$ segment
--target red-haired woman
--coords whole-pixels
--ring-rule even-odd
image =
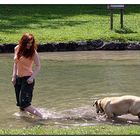
[[[17,106],[19,106],[20,110],[21,111],[25,111],[40,117],[43,118],[43,116],[37,109],[32,106],[31,105],[33,90],[35,82],[35,78],[38,73],[40,69],[40,62],[38,54],[36,50],[37,48],[35,42],[34,36],[32,34],[26,33],[21,37],[21,38],[18,45],[15,48],[14,64],[13,69],[12,82],[15,88],[15,92],[16,96]],[[33,62],[35,64],[35,68],[33,72],[32,68]]]

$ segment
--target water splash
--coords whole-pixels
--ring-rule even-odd
[[[118,125],[127,124],[125,125],[132,124],[140,124],[139,120],[135,117],[134,119],[134,116],[127,117],[130,115],[126,115],[123,117],[119,117],[115,120],[107,119],[105,116],[96,114],[95,107],[90,106],[86,105],[88,106],[83,106],[60,111],[54,109],[49,110],[45,108],[37,108],[45,117],[47,119],[37,119],[35,116],[34,118],[29,114],[21,112],[23,113],[21,114],[17,113],[13,114],[17,117],[23,117],[26,121],[34,123],[32,124],[35,125],[43,125],[47,127],[61,127],[66,128],[78,126],[92,126],[100,124],[111,124]],[[28,118],[26,120],[24,117]]]
[[[96,116],[95,112],[91,106],[86,106],[82,107],[74,108],[70,109],[61,111],[58,111],[58,112],[54,110],[55,111],[49,110],[44,109],[46,108],[38,108],[39,111],[45,116],[46,116],[47,119],[54,119],[69,120],[92,120],[96,118],[95,116]]]
[[[20,112],[16,112],[12,115],[14,116],[19,117],[25,117],[29,116],[29,113],[22,111],[18,111]]]
[[[55,127],[59,127],[66,128],[78,126],[92,126],[97,125],[96,116],[96,114],[93,107],[91,106],[82,106],[84,107],[79,107],[65,110],[61,111],[56,111],[55,109],[51,110],[47,110],[44,108],[38,108],[38,109],[44,116],[48,119],[44,120],[44,125],[46,125],[46,127],[51,127],[51,126]]]

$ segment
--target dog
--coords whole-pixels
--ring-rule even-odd
[[[139,120],[140,118],[140,97],[136,96],[126,95],[125,96],[115,97],[108,97],[101,99],[95,101],[93,105],[93,106],[96,105],[96,111],[97,115],[99,113],[104,113],[107,117],[108,118],[112,118],[112,119],[125,114],[129,114],[129,113],[135,116],[138,116]]]

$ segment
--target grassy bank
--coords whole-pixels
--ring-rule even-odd
[[[9,129],[5,130],[1,129],[0,131],[0,135],[140,135],[140,131],[139,126],[132,126],[134,125],[126,126],[119,126],[103,125],[95,126],[81,127],[71,128],[67,129],[61,128],[56,129],[46,128],[38,126],[26,129]]]
[[[65,42],[70,41],[98,39],[102,39],[106,41],[116,40],[121,41],[136,41],[140,40],[140,5],[127,5],[125,10],[124,19],[124,29],[120,29],[120,23],[119,19],[120,19],[119,11],[116,11],[114,15],[114,30],[110,32],[110,19],[109,12],[106,5],[0,5],[0,44],[7,43],[17,43],[21,36],[25,32],[30,32],[34,34],[36,38],[38,43],[55,42]]]

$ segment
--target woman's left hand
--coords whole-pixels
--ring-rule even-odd
[[[27,83],[29,84],[33,83],[33,80],[35,80],[31,77],[27,79]]]

